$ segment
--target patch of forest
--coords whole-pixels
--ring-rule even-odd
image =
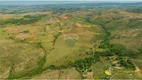
[[[14,18],[10,19],[9,19],[5,21],[1,21],[0,25],[1,24],[2,25],[9,24],[20,25],[24,25],[33,23],[38,21],[46,17],[48,15],[26,15],[22,18],[18,19],[12,19]]]

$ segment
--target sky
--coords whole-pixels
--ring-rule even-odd
[[[96,2],[101,1],[109,2],[107,1],[111,2],[109,1],[118,2],[120,1],[123,2],[121,1],[126,2],[137,2],[142,1],[142,0],[0,0],[1,1],[98,1]]]

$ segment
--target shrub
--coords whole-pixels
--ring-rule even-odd
[[[29,33],[29,30],[24,30],[23,33]]]
[[[88,58],[77,60],[74,62],[74,67],[75,67],[80,71],[82,71],[90,69],[91,66],[94,60],[94,57],[90,57]]]
[[[134,65],[131,60],[126,58],[127,57],[121,57],[120,56],[119,61],[120,66],[130,69],[135,70],[136,69]]]
[[[50,65],[49,67],[48,65],[48,69],[56,69],[59,68],[54,65]]]
[[[113,44],[111,48],[110,47],[110,51],[115,53],[115,55],[121,56],[125,56],[129,55],[129,52],[124,46],[116,44]]]

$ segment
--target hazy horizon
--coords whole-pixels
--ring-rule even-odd
[[[131,3],[142,2],[142,1],[131,1],[133,0],[129,1],[128,0],[122,1],[112,1],[108,0],[102,1],[103,0],[98,1],[94,0],[95,1],[85,1],[87,0],[79,1],[80,0],[76,1],[69,1],[71,0],[67,1],[59,1],[61,0],[55,1],[37,1],[39,0],[35,1],[22,1],[24,0],[18,1],[6,1],[8,0],[4,1],[0,0],[0,5],[40,5],[44,4],[42,5],[47,4],[73,4],[86,3]]]
[[[138,2],[142,1],[142,0],[0,0],[1,1],[92,1],[99,2],[97,1],[101,2],[99,1],[103,2],[101,1],[106,2]]]

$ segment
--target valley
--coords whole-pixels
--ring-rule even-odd
[[[115,7],[112,5],[107,3],[101,8],[95,5],[87,6],[89,3],[84,5],[88,7],[83,8],[81,7],[83,4],[77,5],[70,4],[71,6],[62,5],[50,6],[26,6],[25,10],[22,6],[15,6],[8,8],[9,6],[0,7],[0,79],[32,79],[30,80],[39,79],[86,79],[142,79],[142,18],[142,14],[139,9],[142,5],[141,3],[135,8],[131,8],[128,6],[132,4],[128,4],[122,8],[123,4],[117,4],[121,7]],[[106,5],[110,5],[110,7],[106,7]],[[67,6],[64,8],[62,7]]]

